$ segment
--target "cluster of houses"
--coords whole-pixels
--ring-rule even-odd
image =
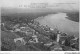
[[[70,43],[70,47],[72,45],[72,46],[75,45],[78,42],[76,41],[78,38],[74,37],[74,36],[68,36],[68,34],[67,33],[63,33],[59,31],[56,27],[55,29],[50,28],[49,26],[46,25],[44,26],[44,25],[40,25],[39,22],[35,21],[31,23],[26,24],[27,23],[17,24],[12,27],[12,30],[9,30],[10,32],[14,32],[14,33],[20,32],[20,33],[25,34],[24,36],[21,36],[22,37],[16,38],[14,39],[15,44],[18,46],[26,45],[27,43],[35,43],[36,44],[36,43],[41,43],[41,44],[44,44],[44,46],[50,47],[52,51],[53,50],[54,51],[54,50],[59,50],[60,51],[60,50],[63,50],[62,47],[60,45],[64,45],[65,46],[65,45],[68,46],[69,44],[68,43]],[[41,41],[39,40],[41,38]],[[52,47],[50,47],[51,45]],[[68,42],[68,43],[65,42]],[[3,24],[3,25],[5,25]],[[43,38],[43,37],[45,37]],[[42,40],[42,39],[44,39]],[[47,39],[45,40],[45,39]],[[54,40],[54,39],[56,39]],[[48,41],[48,40],[50,40]],[[53,39],[52,38],[53,38]],[[44,40],[44,41],[43,41]],[[69,42],[68,41],[69,41]],[[67,45],[66,44],[67,44]],[[53,46],[52,46],[53,45]]]

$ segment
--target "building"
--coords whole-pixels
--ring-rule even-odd
[[[15,38],[14,41],[17,47],[18,46],[25,45],[26,43],[24,39],[24,37],[19,37],[21,38]]]

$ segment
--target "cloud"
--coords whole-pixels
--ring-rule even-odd
[[[18,8],[20,4],[21,5],[29,5],[31,3],[50,3],[48,4],[55,3],[77,3],[75,4],[68,4],[70,5],[66,4],[63,4],[59,6],[60,8],[64,7],[66,9],[67,8],[68,9],[69,8],[70,9],[69,5],[73,7],[74,8],[78,9],[78,2],[80,1],[76,0],[2,0],[1,2],[1,6],[4,7],[11,7]]]

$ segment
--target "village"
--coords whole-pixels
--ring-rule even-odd
[[[19,36],[15,36],[17,37],[13,39],[13,41],[15,45],[15,49],[12,49],[12,51],[17,51],[15,50],[20,51],[18,50],[25,51],[75,51],[80,49],[78,49],[79,47],[79,38],[76,38],[75,35],[70,35],[66,33],[59,31],[58,28],[56,28],[54,29],[46,25],[40,25],[39,22],[32,20],[30,22],[26,23],[22,22],[24,23],[17,23],[13,25],[14,24],[8,24],[10,25],[6,24],[7,22],[1,24],[2,28],[0,29],[7,32],[10,32],[18,35]],[[4,44],[3,42],[2,44]]]

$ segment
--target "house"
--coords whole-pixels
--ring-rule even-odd
[[[15,38],[14,41],[17,46],[25,45],[26,43],[24,39],[24,37],[19,37],[21,38]]]

